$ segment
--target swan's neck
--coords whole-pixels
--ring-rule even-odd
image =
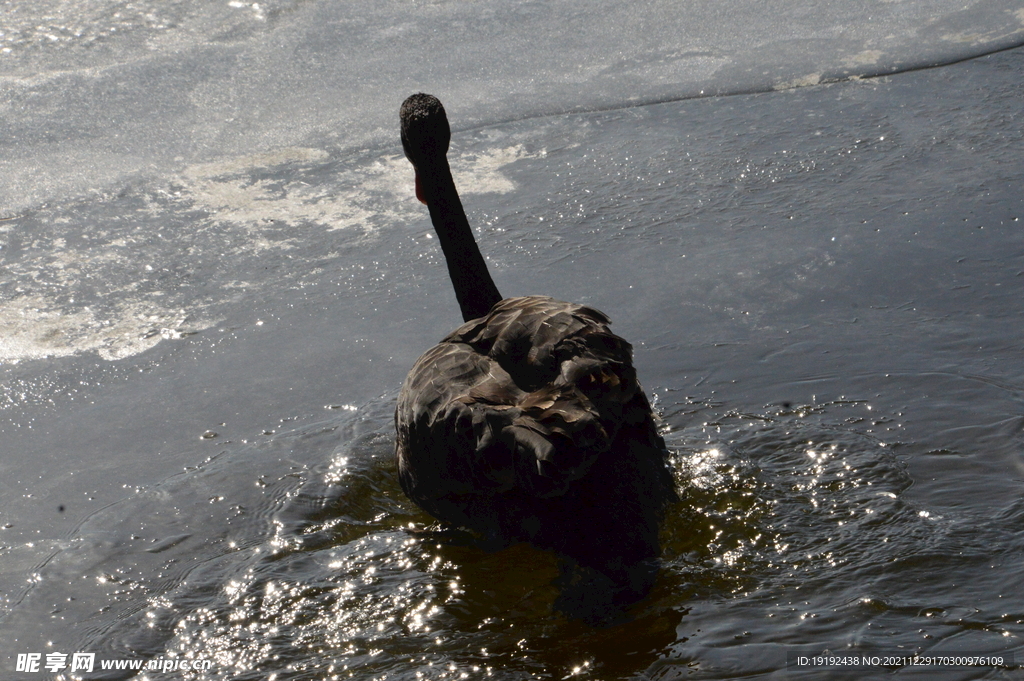
[[[447,159],[443,157],[422,168],[417,168],[417,194],[427,204],[433,225],[445,257],[449,273],[464,320],[468,321],[486,315],[492,306],[502,299],[488,271],[483,257],[477,245],[455,186]]]

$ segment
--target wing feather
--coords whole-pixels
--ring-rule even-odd
[[[572,483],[586,475],[597,458],[609,450],[626,417],[625,411],[640,390],[631,362],[631,345],[608,330],[608,317],[593,309],[539,296],[504,299],[486,317],[466,323],[418,359],[403,388],[396,413],[400,470],[407,494],[421,502],[457,494],[490,494],[515,488],[540,498],[564,494]]]

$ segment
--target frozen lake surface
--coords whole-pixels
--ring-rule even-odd
[[[1024,50],[1003,50],[1024,41],[1024,9],[1019,2],[880,2],[861,5],[731,3],[728,16],[717,5],[524,3],[48,2],[3,4],[0,44],[0,622],[3,678],[41,678],[15,671],[18,653],[95,652],[98,659],[208,659],[207,672],[147,673],[136,678],[562,679],[820,678],[823,670],[794,668],[797,655],[1000,654],[1002,666],[903,668],[901,676],[936,679],[1013,679],[1024,657],[1024,363],[1024,124]],[[417,89],[441,96],[452,120],[454,176],[499,288],[505,295],[543,294],[596,306],[634,346],[637,369],[661,416],[683,501],[666,524],[664,566],[659,584],[626,625],[596,632],[553,613],[555,559],[522,546],[497,553],[424,541],[404,530],[432,524],[398,489],[392,456],[394,400],[415,357],[460,323],[443,261],[398,142],[397,105]],[[882,678],[894,670],[877,666],[833,673],[831,678]],[[81,678],[134,678],[135,671],[96,671]]]

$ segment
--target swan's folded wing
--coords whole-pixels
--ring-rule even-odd
[[[519,414],[514,405],[521,395],[507,375],[495,362],[464,344],[443,342],[423,355],[413,367],[400,394],[396,411],[397,449],[401,482],[407,494],[418,502],[455,495],[496,493],[511,488],[516,480],[510,449],[501,441],[502,433]]]
[[[486,317],[468,322],[419,359],[410,374],[400,397],[396,418],[399,436],[397,447],[403,484],[410,496],[422,503],[425,497],[441,498],[449,495],[492,494],[515,488],[531,496],[548,497],[563,494],[573,482],[585,476],[597,458],[609,450],[623,424],[633,418],[640,390],[631,362],[631,345],[608,330],[608,318],[596,310],[539,296],[502,300]],[[643,418],[651,418],[647,407]]]

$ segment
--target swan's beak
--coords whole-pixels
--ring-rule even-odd
[[[419,171],[417,169],[415,172],[415,193],[418,200],[425,205],[427,205],[427,201],[423,192],[420,177]]]

